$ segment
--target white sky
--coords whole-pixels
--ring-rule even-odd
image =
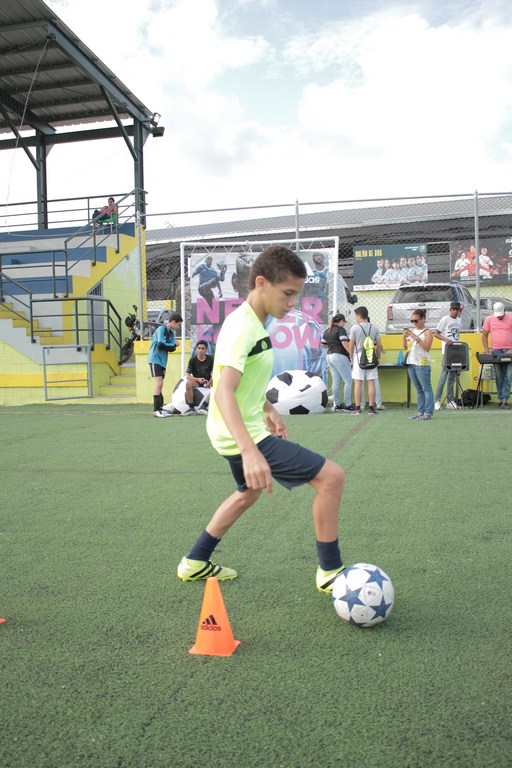
[[[146,141],[145,183],[151,212],[285,203],[416,195],[512,191],[512,4],[507,0],[433,0],[393,2],[382,0],[86,0],[45,0],[54,11],[145,105],[161,114],[166,136]],[[49,194],[52,198],[127,191],[134,187],[132,160],[122,139],[54,147],[48,159]],[[23,151],[0,153],[0,203],[35,199],[35,173]]]

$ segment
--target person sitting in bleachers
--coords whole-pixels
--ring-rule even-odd
[[[108,197],[108,204],[99,209],[95,209],[92,220],[95,229],[97,229],[101,226],[106,225],[117,225],[117,206],[113,197]]]

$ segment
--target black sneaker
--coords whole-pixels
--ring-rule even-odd
[[[368,415],[378,415],[375,407],[371,406],[370,406],[368,410]]]
[[[352,415],[361,415],[361,408],[356,406],[355,406],[351,414]]]
[[[333,410],[336,411],[341,411],[345,408],[344,407],[341,403],[340,405],[336,405]],[[501,403],[500,404],[501,406]]]
[[[351,413],[355,410],[355,406],[351,404],[347,406],[343,405],[339,409],[346,413]]]

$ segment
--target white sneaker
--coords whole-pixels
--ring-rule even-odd
[[[206,408],[199,408],[196,412],[197,414],[202,415],[208,415],[208,409]]]
[[[442,410],[441,409],[441,402],[439,401],[435,401],[435,405],[434,406],[436,411]]]
[[[156,410],[158,411],[154,411],[153,415],[158,418],[164,418],[172,416],[172,415],[169,411],[163,410]]]
[[[459,407],[455,401],[451,401],[446,403],[446,409],[458,409]]]
[[[382,404],[378,404],[377,406],[376,404],[376,409],[379,410],[386,410],[386,407]]]
[[[188,416],[195,415],[196,413],[195,409],[190,409],[190,407],[187,411],[183,412],[180,413],[180,416]]]

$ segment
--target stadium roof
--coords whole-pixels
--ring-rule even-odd
[[[12,149],[20,145],[36,168],[39,206],[42,212],[40,226],[47,227],[46,202],[46,156],[50,147],[55,144],[106,138],[123,137],[133,158],[135,173],[135,188],[143,190],[143,173],[142,148],[149,135],[162,136],[165,129],[157,125],[160,116],[144,105],[116,76],[59,18],[42,0],[2,0],[0,7],[0,134],[12,133],[14,138],[0,140],[0,149]],[[59,132],[60,127],[80,126],[90,124],[88,129]],[[30,147],[36,147],[36,157],[32,154]],[[97,124],[111,122],[109,128]]]
[[[42,0],[2,0],[0,7],[0,133],[12,132],[12,122],[18,130],[36,129],[44,135],[54,135],[57,127],[109,121],[114,120],[112,104],[120,118],[151,119],[153,114],[79,39]]]

